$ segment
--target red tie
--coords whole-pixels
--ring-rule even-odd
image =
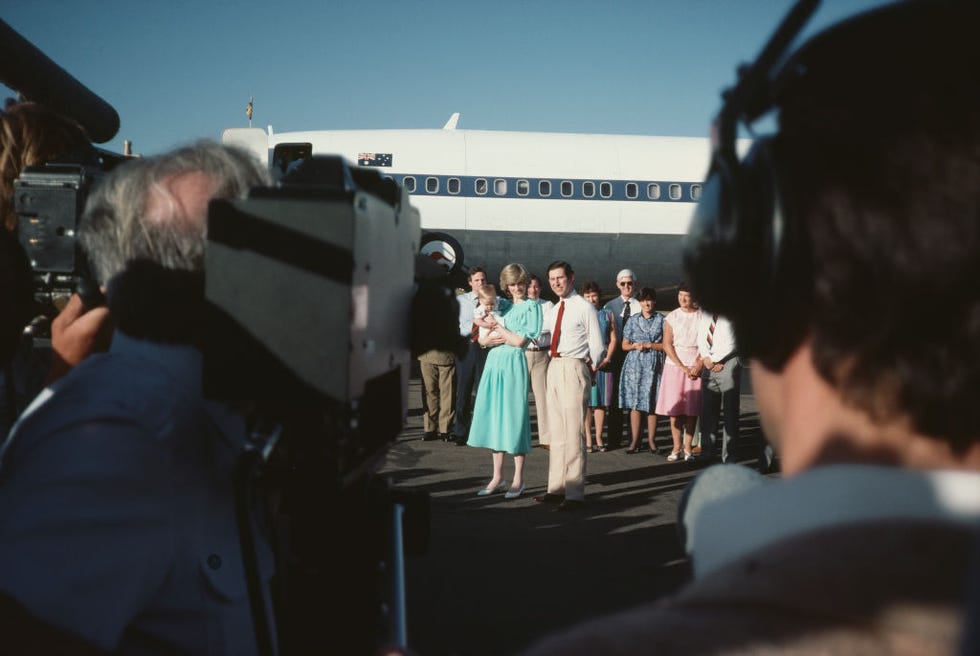
[[[471,329],[470,340],[475,343],[477,343],[479,339],[479,326],[474,322]],[[478,298],[475,303],[475,307],[478,308],[480,304],[480,302]]]
[[[564,300],[561,300],[558,307],[558,313],[552,338],[550,350],[550,357],[558,357],[558,348],[561,332],[561,326],[564,309]]]

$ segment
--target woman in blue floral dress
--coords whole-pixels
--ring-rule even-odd
[[[637,297],[641,306],[641,313],[631,316],[625,325],[622,346],[627,355],[622,368],[619,401],[621,409],[630,409],[631,444],[625,453],[632,454],[638,452],[641,429],[641,416],[646,413],[648,440],[651,453],[656,453],[655,439],[657,416],[654,411],[664,360],[663,332],[664,322],[663,316],[654,311],[656,292],[652,288],[644,287]]]

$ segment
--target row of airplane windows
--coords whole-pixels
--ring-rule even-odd
[[[702,185],[698,183],[689,183],[630,182],[622,183],[566,180],[556,181],[545,179],[534,181],[526,179],[497,178],[491,179],[479,177],[472,179],[472,193],[467,194],[462,180],[456,177],[442,178],[435,176],[424,176],[422,186],[414,175],[387,176],[402,184],[410,193],[438,195],[442,193],[452,195],[465,195],[509,197],[532,197],[532,189],[536,189],[538,198],[552,198],[556,183],[561,198],[596,198],[605,199],[697,201],[701,198]]]

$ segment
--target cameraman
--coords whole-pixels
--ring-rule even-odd
[[[101,284],[108,284],[108,308],[117,327],[109,353],[93,355],[49,387],[20,418],[0,456],[0,592],[16,600],[38,619],[107,651],[129,653],[251,654],[256,647],[234,511],[233,469],[245,439],[244,420],[225,406],[202,397],[202,354],[198,348],[203,319],[203,269],[208,201],[218,197],[244,197],[250,187],[268,183],[267,176],[247,153],[204,141],[154,158],[130,161],[119,167],[91,194],[78,236]],[[272,559],[266,541],[257,539],[262,580],[268,582]]]
[[[106,308],[97,308],[83,315],[80,298],[74,297],[52,323],[52,348],[50,361],[28,343],[17,347],[16,337],[33,317],[30,302],[15,311],[13,299],[4,297],[0,301],[0,315],[7,349],[2,354],[0,384],[0,443],[6,435],[18,413],[38,393],[45,383],[55,380],[93,351],[107,349],[111,335],[111,326]],[[27,259],[16,240],[17,218],[14,209],[14,183],[25,168],[60,159],[72,161],[93,156],[93,149],[83,129],[67,118],[31,101],[10,105],[0,116],[0,223],[13,240],[4,235],[3,256],[10,263],[27,264]],[[12,271],[4,271],[0,286],[11,285],[4,294],[12,293]],[[26,279],[29,293],[30,275]]]

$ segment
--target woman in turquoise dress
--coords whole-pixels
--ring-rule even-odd
[[[467,445],[491,450],[493,465],[493,476],[487,487],[479,491],[477,495],[484,496],[506,489],[503,471],[504,453],[513,454],[515,469],[511,486],[504,496],[509,499],[521,496],[524,490],[523,472],[525,456],[531,449],[531,433],[528,400],[529,377],[524,347],[541,333],[542,315],[539,303],[527,301],[526,290],[531,276],[521,264],[509,264],[501,270],[500,285],[512,300],[501,299],[498,309],[505,327],[497,326],[496,331],[480,338],[481,344],[491,349],[485,363],[478,390]]]

